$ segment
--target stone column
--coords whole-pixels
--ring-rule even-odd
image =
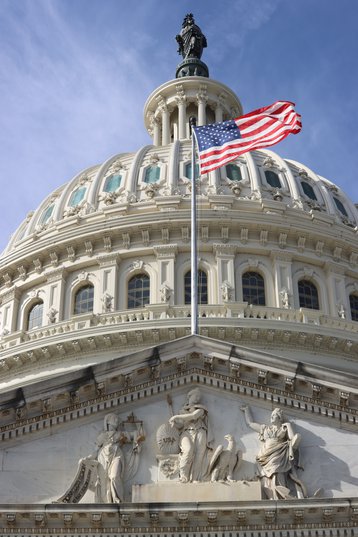
[[[326,279],[327,298],[329,313],[331,316],[345,318],[350,317],[346,315],[350,308],[349,301],[346,291],[346,286],[344,268],[337,266],[332,263],[326,263],[325,267]]]
[[[179,140],[187,139],[186,124],[186,96],[182,85],[178,84],[176,87],[177,91],[176,101],[178,108],[178,136]]]
[[[160,123],[157,117],[156,118],[154,114],[152,114],[150,118],[151,134],[153,138],[153,145],[158,146],[160,145]]]
[[[170,114],[169,109],[163,96],[160,95],[158,98],[158,109],[161,113],[162,123],[162,145],[168,145],[170,142]]]
[[[215,109],[215,121],[216,123],[224,121],[223,120],[223,109],[221,103],[217,103]]]
[[[226,98],[226,94],[222,93],[218,96],[218,100],[216,104],[215,113],[215,122],[222,122],[223,120],[223,114],[225,106]]]
[[[158,268],[158,280],[159,286],[158,293],[159,291],[158,302],[165,304],[174,305],[175,279],[175,261],[178,249],[176,244],[158,245],[153,248],[157,258]]]
[[[213,245],[213,251],[216,257],[218,276],[217,303],[233,302],[236,300],[235,285],[235,278],[234,263],[237,246],[221,243]]]
[[[292,257],[290,254],[286,254],[282,252],[272,252],[273,267],[274,275],[274,302],[275,306],[280,308],[289,309],[294,307],[293,298],[292,268]]]
[[[57,268],[47,275],[47,282],[48,286],[46,294],[48,298],[47,303],[44,303],[44,323],[50,324],[64,320],[65,313],[64,310],[65,304],[66,280],[67,272],[62,268]]]
[[[21,295],[21,291],[16,288],[12,288],[5,292],[1,297],[1,317],[0,334],[5,336],[17,330],[18,317],[19,307],[19,302]]]
[[[100,266],[99,276],[100,284],[100,293],[99,298],[100,304],[97,305],[97,311],[104,313],[108,313],[112,311],[116,311],[118,308],[117,300],[118,292],[118,268],[120,261],[120,255],[112,253],[106,256],[102,256],[98,259]]]
[[[197,94],[198,112],[198,126],[201,126],[206,124],[206,105],[208,98],[207,93],[207,89],[205,85],[200,85],[200,88]]]

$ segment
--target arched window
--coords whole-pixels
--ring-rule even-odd
[[[338,198],[334,197],[333,197],[335,204],[337,208],[340,212],[342,214],[347,217],[348,217],[348,214],[343,204]]]
[[[158,166],[151,166],[147,168],[145,173],[144,182],[149,183],[154,183],[158,181],[160,177],[160,167]]]
[[[351,318],[354,321],[358,321],[358,295],[354,294],[351,294],[349,297],[350,302]]]
[[[208,288],[207,275],[205,271],[198,269],[198,304],[208,304]],[[191,304],[191,269],[184,275],[184,280],[185,304]]]
[[[262,276],[258,273],[249,271],[250,272],[245,272],[242,276],[242,283],[243,301],[255,305],[265,305],[265,289],[264,280]]]
[[[302,189],[305,195],[311,199],[316,201],[317,199],[313,188],[310,184],[305,181],[301,181],[301,183]]]
[[[282,187],[278,174],[270,170],[265,170],[265,177],[267,182],[271,187],[276,188],[280,188]]]
[[[144,274],[137,274],[130,279],[128,283],[128,309],[138,308],[142,307],[150,302],[150,279],[148,275]]]
[[[226,166],[226,173],[228,178],[232,181],[241,181],[242,179],[242,175],[240,167],[234,164],[230,164]]]
[[[82,287],[76,292],[74,302],[74,314],[79,314],[91,312],[93,311],[93,305],[94,289],[93,285],[87,285]]]
[[[305,280],[300,280],[298,283],[299,303],[300,307],[319,310],[319,305],[318,292],[316,286],[312,282]]]
[[[27,329],[29,330],[42,326],[43,320],[43,302],[39,301],[31,307],[28,313],[27,320]]]

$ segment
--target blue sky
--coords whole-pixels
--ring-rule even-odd
[[[274,148],[281,156],[300,161],[337,184],[358,202],[358,189],[356,157],[358,148],[357,111],[358,0],[110,0],[0,0],[0,179],[2,193],[0,199],[0,251],[29,211],[34,210],[46,196],[81,170],[98,163],[117,153],[136,150],[150,140],[143,125],[142,111],[146,98],[156,87],[175,76],[175,69],[180,60],[174,36],[179,32],[184,15],[192,11],[209,44],[202,58],[209,67],[211,77],[225,83],[237,93],[246,112],[279,99],[294,101],[303,119],[303,131],[297,136],[291,136]]]

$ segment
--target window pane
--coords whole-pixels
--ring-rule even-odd
[[[45,224],[50,218],[53,212],[54,206],[54,204],[52,204],[45,209],[42,214],[39,221],[40,224]]]
[[[160,177],[160,167],[158,166],[149,166],[151,167],[147,168],[144,181],[147,183],[154,183],[158,181]]]
[[[227,176],[230,180],[235,181],[240,181],[242,180],[242,176],[240,167],[236,165],[232,164],[230,164],[226,166],[226,170]]]
[[[190,179],[192,179],[192,165],[191,163],[187,163],[185,166],[185,176]],[[195,177],[198,178],[199,176],[199,164],[195,164]]]
[[[312,186],[308,183],[304,181],[301,181],[301,184],[304,194],[308,197],[313,200],[317,200],[317,198],[314,191]]]
[[[255,305],[265,305],[265,290],[264,281],[263,277],[259,274],[255,272],[245,272],[242,277],[242,281],[243,301]]]
[[[34,328],[42,326],[43,312],[43,303],[41,302],[36,304],[30,309],[28,316],[28,330],[30,330]]]
[[[83,287],[76,293],[75,298],[74,310],[74,314],[78,314],[85,313],[93,311],[93,303],[94,289],[92,285],[87,286]]]
[[[68,204],[69,206],[74,207],[78,205],[83,199],[85,195],[86,191],[86,187],[80,187],[72,193]]]
[[[344,206],[340,200],[338,198],[334,197],[333,197],[335,204],[338,209],[344,216],[348,217],[348,214]]]
[[[312,309],[319,309],[318,291],[315,285],[309,281],[305,280],[298,281],[299,303],[301,307]]]
[[[350,301],[351,317],[353,321],[358,321],[358,295],[351,294],[349,297]]]
[[[207,275],[205,271],[199,269],[198,274],[198,304],[208,304],[208,294]],[[191,304],[191,271],[189,271],[184,275],[185,304]]]
[[[111,175],[107,177],[103,188],[103,191],[108,192],[114,192],[120,187],[122,176],[118,174],[114,175]]]
[[[150,278],[145,274],[139,274],[130,279],[128,283],[128,307],[129,309],[142,307],[150,302]]]
[[[266,170],[265,173],[266,180],[269,185],[275,188],[281,188],[281,183],[279,178],[278,175],[274,172],[270,170]]]

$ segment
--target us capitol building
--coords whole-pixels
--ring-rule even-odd
[[[154,90],[144,105],[144,123],[154,142],[133,153],[118,153],[99,165],[86,169],[48,196],[14,233],[0,259],[0,534],[24,536],[64,535],[154,537],[351,537],[358,534],[358,277],[357,208],[339,187],[299,162],[283,159],[271,150],[248,152],[220,169],[200,177],[197,182],[199,335],[191,335],[190,207],[192,176],[189,116],[196,116],[199,125],[223,121],[243,114],[241,102],[229,87],[211,78],[201,55],[208,43],[189,13],[177,38],[182,60],[173,79]]]

